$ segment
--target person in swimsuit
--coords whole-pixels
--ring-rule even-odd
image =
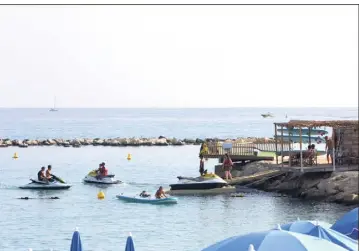
[[[43,181],[47,182],[48,181],[46,177],[44,171],[45,173],[45,167],[43,167],[45,166],[41,167],[41,169],[38,173],[38,175],[37,173],[38,179],[39,181]]]
[[[148,194],[145,190],[141,192],[139,196],[142,197],[147,198],[145,197],[149,197],[152,195]]]
[[[202,154],[200,157],[200,165],[199,170],[201,177],[204,173],[204,160]]]
[[[167,197],[164,192],[163,189],[163,188],[161,185],[158,190],[157,190],[155,195],[156,199],[160,199],[164,197],[167,198]]]
[[[332,139],[327,136],[325,136],[326,146],[325,144],[325,149],[327,153],[327,160],[328,164],[333,163],[333,152],[334,144]],[[330,162],[329,159],[329,155],[330,157]]]
[[[95,177],[98,179],[102,179],[101,178],[108,175],[108,171],[106,167],[105,168],[105,164],[103,161],[100,165],[99,163],[99,169],[98,167],[97,174],[99,174]]]
[[[230,180],[232,180],[231,169],[232,171],[233,163],[228,154],[227,152],[224,156],[224,160],[222,166],[222,171],[223,169],[225,174],[225,178],[228,182],[228,178],[229,176]]]
[[[46,172],[46,174],[45,175],[48,180],[51,180],[53,177],[51,173],[52,166],[50,165],[48,165]]]

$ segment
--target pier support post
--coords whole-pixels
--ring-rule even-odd
[[[283,126],[281,126],[281,164],[282,168],[284,164],[283,165],[284,160],[283,157],[284,159],[283,154]]]
[[[335,147],[333,147],[333,159],[332,160],[333,164],[332,162],[333,166],[333,172],[337,171],[336,170],[335,159]]]
[[[300,127],[300,158],[301,172],[305,171],[303,169],[303,161],[302,146],[302,127]]]
[[[278,166],[278,143],[277,128],[277,124],[274,123],[274,130],[275,146],[275,157],[276,163]]]
[[[290,135],[291,137],[291,132],[288,126],[287,130],[288,128],[288,144],[289,158],[289,167],[293,166],[291,164],[291,139]]]

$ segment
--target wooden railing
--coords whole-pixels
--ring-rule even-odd
[[[257,152],[258,154],[258,150],[264,152],[276,152],[275,143],[257,143],[259,144],[253,143],[232,143],[232,147],[228,149],[224,149],[223,144],[223,142],[207,142],[208,152],[203,155],[208,156],[213,156],[222,155],[228,152],[230,155],[241,156],[247,156],[247,155],[251,156],[256,155]],[[283,144],[283,152],[284,151],[288,151],[289,149],[289,144],[287,143],[288,144]],[[282,150],[281,147],[281,143],[276,146],[278,147],[277,151],[279,152]]]

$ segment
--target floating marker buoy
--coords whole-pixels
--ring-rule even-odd
[[[97,194],[98,199],[100,199],[100,200],[105,198],[105,194],[101,191]]]
[[[132,158],[131,154],[128,154],[127,159],[127,160],[131,160]]]
[[[12,158],[15,159],[19,158],[17,153],[15,152]]]

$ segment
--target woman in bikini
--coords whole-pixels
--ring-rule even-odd
[[[228,182],[228,178],[229,176],[230,180],[232,180],[231,169],[232,171],[233,163],[228,154],[227,152],[224,156],[224,160],[222,166],[222,171],[223,169],[225,174],[225,178]]]
[[[163,189],[163,188],[161,185],[158,190],[157,190],[155,195],[156,199],[160,199],[164,197],[166,198],[167,197],[164,192]]]

